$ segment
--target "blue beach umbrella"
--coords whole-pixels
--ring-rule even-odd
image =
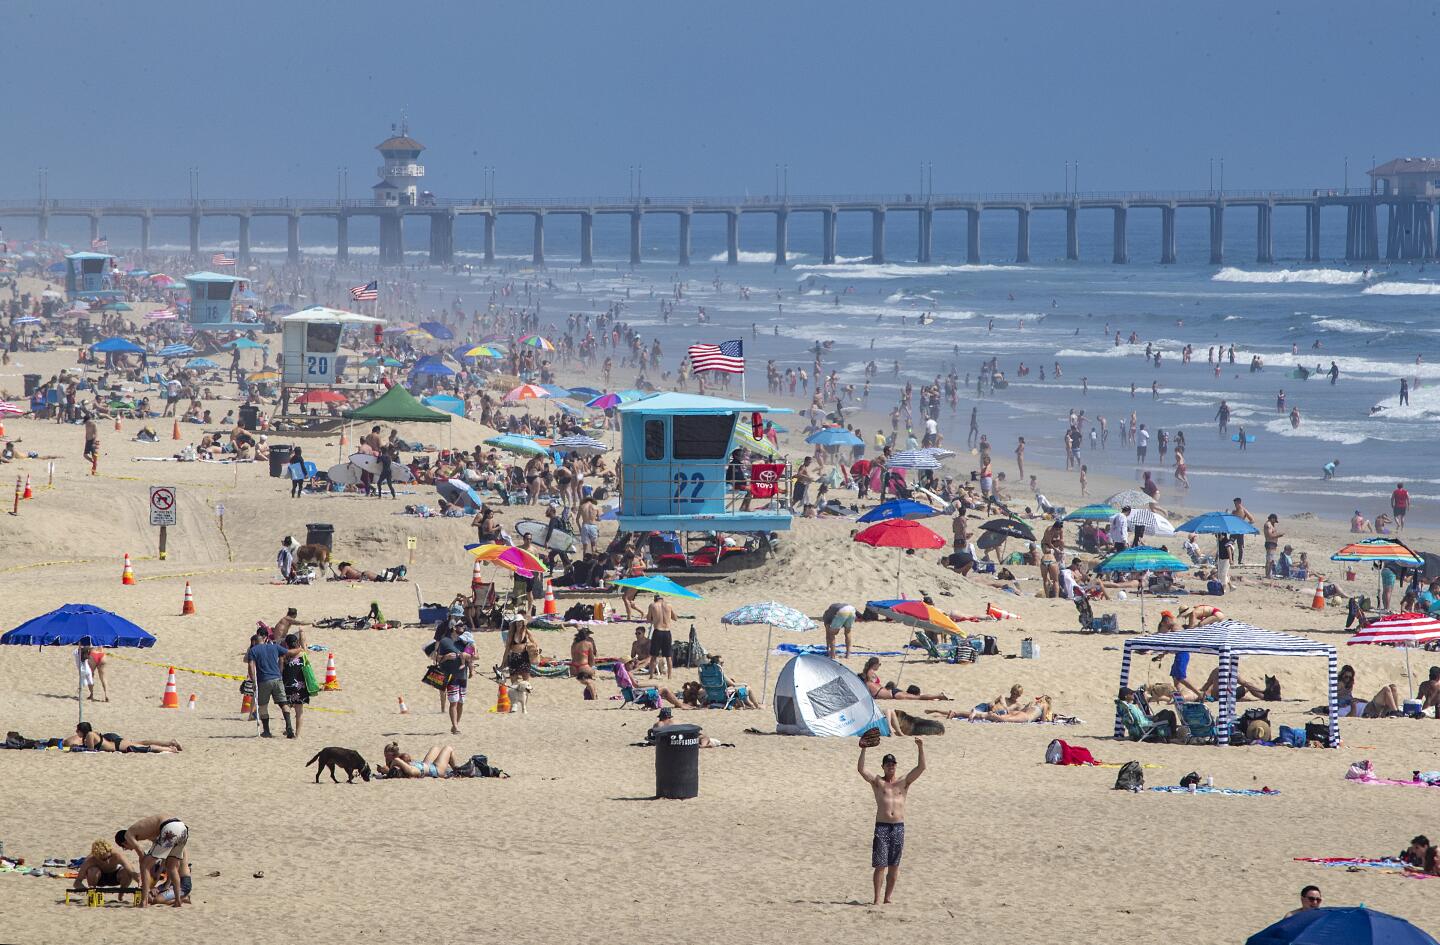
[[[1245,945],[1383,945],[1437,945],[1436,939],[1402,918],[1367,908],[1363,906],[1354,907],[1318,908],[1297,912],[1250,936]]]
[[[614,586],[634,588],[640,591],[691,600],[702,600],[701,595],[677,583],[663,575],[644,575],[611,582]]]
[[[259,349],[266,347],[264,344],[245,338],[239,338],[226,343],[222,346],[223,348],[244,350]]]
[[[530,438],[515,434],[501,434],[501,435],[484,440],[482,444],[526,456],[536,456],[547,455],[548,451],[545,446]]]
[[[478,511],[483,505],[483,499],[471,486],[459,479],[442,479],[435,483],[437,493],[448,502],[454,505],[464,506],[471,511]]]
[[[446,341],[454,339],[454,333],[450,328],[438,322],[429,321],[431,322],[421,322],[419,326],[433,337],[438,340]]]
[[[155,646],[156,638],[127,619],[92,604],[66,604],[55,610],[33,618],[0,636],[0,645],[25,646],[87,646],[148,648]],[[77,701],[79,705],[79,720],[83,722],[84,703],[81,679],[77,674]]]
[[[603,392],[594,388],[585,386],[569,387],[567,397],[584,402],[595,398],[601,396]]]
[[[923,518],[939,514],[939,510],[923,503],[904,499],[897,499],[888,501],[868,511],[858,519],[859,522],[868,523],[896,518],[913,519]]]
[[[220,367],[217,363],[207,358],[201,357],[191,359],[186,364],[186,368],[205,369],[214,369]]]
[[[120,337],[112,337],[103,340],[91,346],[91,351],[95,353],[134,353],[145,354],[145,349],[136,343]]]
[[[850,446],[863,445],[863,441],[851,432],[841,428],[828,428],[816,432],[806,437],[806,442],[815,445],[830,447],[835,446]]]
[[[461,417],[465,416],[464,400],[448,395],[434,395],[422,398],[421,403],[426,406],[430,406],[453,414]]]
[[[178,343],[165,346],[159,350],[158,355],[163,358],[172,358],[188,356],[194,354],[195,350],[193,346],[186,344]]]
[[[1224,512],[1210,512],[1198,516],[1176,527],[1175,531],[1202,534],[1220,534],[1243,535],[1255,534],[1259,531],[1251,524],[1238,516]]]

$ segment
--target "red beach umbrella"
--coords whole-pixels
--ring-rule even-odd
[[[946,545],[945,539],[929,528],[917,521],[906,519],[889,519],[871,525],[855,535],[854,541],[876,547],[893,547],[897,549],[897,597],[903,597],[900,588],[900,575],[904,549],[939,549]]]

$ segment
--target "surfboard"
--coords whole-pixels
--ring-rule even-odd
[[[526,519],[516,523],[515,530],[520,535],[529,537],[533,541],[551,550],[566,553],[573,551],[577,546],[577,540],[574,535],[557,527],[552,531],[548,542],[545,541],[546,522]]]
[[[361,470],[373,474],[378,474],[380,470],[380,465],[379,458],[371,454],[357,452],[350,455],[349,460],[350,464]]]
[[[360,480],[360,470],[356,467],[347,462],[333,466],[326,472],[330,482],[345,486],[357,485]]]
[[[1254,435],[1246,434],[1245,441],[1247,444],[1255,442],[1256,438]],[[1232,434],[1231,441],[1237,443],[1240,441],[1240,435],[1238,434]]]

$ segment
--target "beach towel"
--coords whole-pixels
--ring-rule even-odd
[[[1392,858],[1340,857],[1313,858],[1307,857],[1296,857],[1293,861],[1315,864],[1329,868],[1341,867],[1348,871],[1371,870],[1394,873],[1416,879],[1427,879],[1438,878],[1425,873],[1409,872],[1404,869],[1405,865],[1402,861]]]
[[[1217,794],[1231,796],[1278,796],[1281,792],[1276,789],[1263,789],[1259,790],[1247,789],[1236,789],[1202,786],[1196,786],[1193,791],[1188,787],[1182,787],[1178,785],[1152,786],[1149,791],[1176,794]]]
[[[1425,788],[1430,787],[1440,787],[1440,783],[1427,779],[1426,775],[1440,776],[1438,772],[1422,772],[1420,780],[1407,779],[1403,780],[1381,778],[1371,775],[1367,777],[1357,778],[1346,777],[1346,780],[1354,783],[1383,786],[1397,786]]]
[[[782,654],[799,655],[826,655],[826,647],[821,644],[804,644],[782,643],[776,646],[774,652]],[[866,656],[896,657],[905,655],[904,651],[880,651],[858,650],[852,649],[850,652],[851,656]]]

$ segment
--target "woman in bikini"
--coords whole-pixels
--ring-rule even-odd
[[[531,674],[531,659],[529,649],[532,639],[531,633],[523,618],[517,618],[510,623],[506,646],[506,667],[511,685],[530,680]]]
[[[89,701],[95,701],[94,688],[96,681],[100,685],[103,696],[102,701],[109,703],[105,661],[106,655],[103,647],[81,647],[81,657],[89,662],[92,672],[92,678],[88,685],[89,693],[88,697]]]
[[[589,628],[582,627],[577,632],[572,644],[570,670],[570,674],[582,684],[584,700],[594,700],[598,698],[598,691],[595,684],[595,669],[598,658],[592,632]]]
[[[893,687],[887,686],[880,681],[878,671],[881,660],[877,657],[870,657],[859,675],[874,699],[914,700],[923,701],[948,701],[950,697],[943,692],[933,695],[927,695],[912,693]]]
[[[391,742],[384,747],[385,769],[388,777],[397,777],[413,779],[447,777],[457,767],[454,762],[454,750],[452,746],[433,746],[419,762],[413,761],[410,755],[401,752],[397,742]]]
[[[992,707],[990,711],[972,710],[926,710],[927,714],[938,715],[948,719],[980,720],[1007,723],[1025,723],[1053,720],[1053,712],[1051,699],[1047,694],[1034,698],[1029,706],[1019,709],[1002,711]]]
[[[182,750],[180,745],[175,740],[149,740],[131,741],[115,733],[95,733],[90,723],[81,721],[76,727],[74,734],[65,738],[62,742],[62,747],[94,751],[128,753],[176,753]]]

